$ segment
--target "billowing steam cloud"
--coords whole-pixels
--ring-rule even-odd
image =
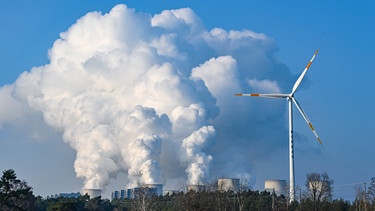
[[[23,73],[14,84],[1,88],[1,95],[6,107],[16,108],[24,112],[30,108],[42,114],[45,122],[63,134],[63,140],[73,148],[77,154],[74,166],[77,176],[83,179],[85,188],[103,188],[109,183],[109,179],[124,171],[128,178],[128,186],[133,186],[139,183],[164,183],[169,179],[186,178],[188,184],[202,183],[212,177],[225,175],[230,176],[243,175],[251,171],[249,161],[256,156],[251,149],[264,138],[272,142],[273,138],[280,136],[282,129],[268,125],[274,129],[272,134],[260,134],[258,124],[270,119],[276,124],[282,124],[282,106],[270,106],[265,109],[258,109],[256,102],[249,103],[248,99],[234,98],[234,93],[258,90],[274,92],[279,91],[287,84],[279,84],[275,81],[287,81],[291,78],[287,69],[274,56],[277,48],[271,39],[264,35],[247,30],[239,31],[228,31],[218,28],[207,30],[197,15],[190,9],[167,10],[157,15],[138,13],[124,5],[117,5],[107,14],[92,12],[82,17],[56,40],[49,52],[50,63]],[[1,115],[0,125],[20,118],[16,116],[10,117]],[[266,112],[270,110],[279,109],[278,115]]]

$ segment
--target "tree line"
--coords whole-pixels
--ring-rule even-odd
[[[191,211],[243,211],[247,210],[282,211],[311,211],[330,210],[339,211],[375,210],[375,178],[372,178],[367,190],[358,189],[356,195],[356,199],[352,202],[341,199],[333,199],[333,180],[329,178],[328,173],[311,173],[306,175],[306,187],[307,191],[299,191],[299,201],[290,202],[288,196],[281,195],[277,195],[272,191],[264,191],[252,190],[246,186],[246,182],[241,183],[240,187],[234,190],[222,190],[216,182],[208,185],[206,189],[198,191],[191,190],[187,192],[179,192],[171,195],[159,196],[148,190],[148,187],[142,185],[136,197],[129,199],[102,199],[101,197],[91,198],[87,195],[71,198],[66,197],[50,198],[45,198],[33,195],[33,189],[23,180],[18,179],[14,170],[10,169],[4,171],[0,181],[0,210],[53,211],[68,211],[72,210],[81,211],[154,211],[178,211],[182,210]]]

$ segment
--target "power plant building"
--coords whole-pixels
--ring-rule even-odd
[[[127,192],[127,198],[130,199],[138,198],[144,196],[156,196],[158,195],[157,192],[158,191],[157,188],[135,188],[131,189],[128,189]]]
[[[159,196],[163,195],[163,185],[161,184],[145,184],[144,187],[147,188],[151,188],[149,189],[153,188],[156,189],[156,194]]]
[[[125,199],[126,197],[126,191],[124,190],[119,190],[121,191],[116,191],[112,192],[111,197],[112,201],[114,199]]]
[[[112,200],[115,199],[129,199],[141,197],[142,195],[153,196],[151,195],[160,196],[163,194],[163,185],[161,184],[146,184],[141,187],[132,188],[125,190],[116,191],[112,192],[111,196]]]
[[[77,198],[82,195],[78,192],[76,193],[61,193],[48,196],[47,195],[47,199],[58,198],[62,197],[65,198]]]

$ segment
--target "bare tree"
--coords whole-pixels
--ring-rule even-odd
[[[370,185],[369,183],[369,187],[367,191],[367,195],[370,203],[373,205],[374,205],[374,209],[375,207],[375,178],[374,176],[371,180]]]
[[[130,202],[132,209],[132,210],[139,211],[151,211],[156,205],[158,201],[158,197],[156,191],[151,188],[147,187],[147,186],[143,184],[136,188],[132,189],[131,197]]]
[[[317,202],[324,201],[330,201],[332,200],[333,188],[332,190],[333,181],[334,180],[330,179],[327,173],[319,174],[321,173],[309,173],[311,174],[307,174],[306,187],[307,188],[310,199]]]
[[[236,200],[238,205],[239,211],[241,211],[243,210],[246,203],[247,197],[246,191],[247,192],[249,190],[248,181],[246,178],[244,178],[240,180],[240,184],[236,191]]]
[[[304,205],[308,206],[309,207],[313,210],[317,210],[321,209],[323,205],[327,202],[331,202],[332,201],[333,191],[332,184],[333,186],[333,180],[329,178],[328,174],[326,173],[321,174],[319,173],[309,173],[311,174],[307,174],[306,182],[305,184],[308,191],[305,195]]]
[[[235,208],[235,206],[232,202],[235,202],[234,198],[232,201],[232,197],[234,191],[229,188],[231,184],[227,184],[228,182],[228,180],[218,179],[216,185],[217,188],[215,192],[215,203],[218,211],[234,210]]]
[[[357,211],[358,210],[367,210],[364,208],[368,207],[366,205],[366,199],[367,195],[364,189],[363,190],[363,185],[356,185],[355,188],[356,197],[354,203]]]

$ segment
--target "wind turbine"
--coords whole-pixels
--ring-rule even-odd
[[[289,163],[290,191],[290,202],[294,201],[295,195],[294,186],[295,188],[294,171],[294,158],[293,137],[293,115],[292,108],[294,103],[297,108],[306,122],[309,126],[316,137],[320,144],[322,144],[322,142],[315,130],[304,111],[303,111],[301,107],[297,101],[294,97],[294,95],[305,75],[312,63],[318,53],[319,49],[316,51],[304,70],[295,83],[292,89],[292,92],[288,94],[234,94],[237,96],[248,96],[255,97],[278,98],[285,98],[288,100],[289,110]]]

